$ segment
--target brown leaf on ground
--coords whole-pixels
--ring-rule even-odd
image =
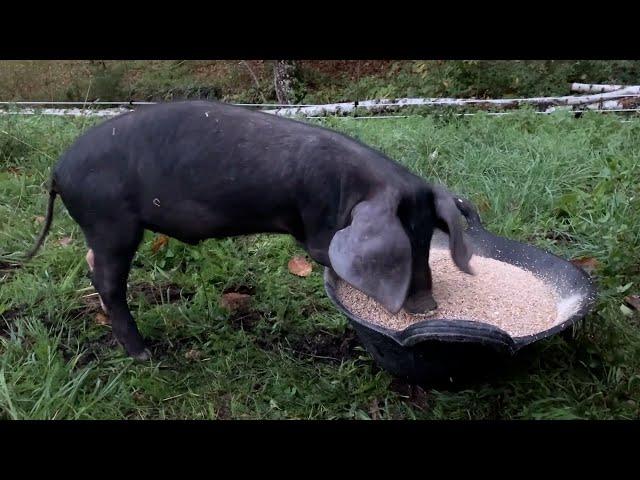
[[[247,294],[240,293],[234,292],[230,292],[222,295],[220,302],[221,307],[225,309],[233,312],[238,311],[246,311],[248,308],[251,300],[251,296]]]
[[[70,245],[73,239],[69,236],[65,237],[64,237],[58,241],[58,244],[65,247]]]
[[[152,251],[154,254],[167,245],[169,241],[168,237],[164,235],[158,235],[154,240],[151,247]]]
[[[307,277],[311,274],[312,270],[312,265],[305,257],[301,256],[295,256],[289,261],[288,266],[289,271],[293,274],[302,277]]]
[[[374,398],[370,404],[369,407],[369,411],[372,420],[380,420],[381,417],[380,412],[380,408],[379,404],[378,399]]]
[[[630,307],[638,311],[640,311],[640,295],[629,295],[631,296],[626,296],[624,299],[625,303]]]
[[[139,391],[137,391],[132,394],[133,399],[137,402],[140,402],[145,400],[145,394]]]
[[[592,273],[594,271],[598,268],[599,264],[598,260],[592,257],[579,257],[570,260],[572,264],[582,269],[588,273]]]
[[[35,219],[36,223],[41,224],[45,221],[45,217],[43,216],[36,216]]]
[[[202,355],[200,351],[196,349],[191,349],[184,354],[185,358],[189,360],[196,360],[200,359]]]
[[[108,325],[111,323],[110,318],[106,315],[102,313],[97,313],[95,317],[95,320],[97,324],[102,325]]]

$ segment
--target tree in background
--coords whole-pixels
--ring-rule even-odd
[[[274,64],[274,85],[277,99],[280,104],[293,104],[296,100],[296,94],[295,89],[297,69],[296,63],[291,60],[276,60]]]

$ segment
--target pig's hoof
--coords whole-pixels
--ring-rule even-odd
[[[407,298],[403,306],[406,311],[413,314],[425,314],[435,310],[439,307],[438,306],[434,299],[432,295],[420,294]]]
[[[139,362],[145,362],[151,359],[152,355],[149,349],[145,348],[143,351],[137,354],[132,354],[131,357],[135,360]]]

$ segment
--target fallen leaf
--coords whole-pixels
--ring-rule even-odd
[[[289,271],[293,274],[302,277],[306,277],[310,275],[312,271],[312,264],[306,260],[306,258],[302,256],[295,256],[289,261],[288,266]]]
[[[624,299],[625,303],[635,310],[640,311],[640,295],[629,295],[631,296],[626,296]]]
[[[73,240],[72,237],[68,236],[66,237],[64,237],[58,241],[58,244],[65,247],[71,244],[72,240]]]
[[[375,397],[370,404],[369,408],[369,412],[371,416],[372,420],[380,420],[381,416],[380,415],[380,408],[378,400]]]
[[[251,296],[247,294],[240,293],[234,292],[230,292],[222,295],[220,303],[221,307],[227,310],[232,311],[242,311],[247,309],[249,305],[251,300]]]
[[[582,269],[588,273],[592,273],[594,271],[598,268],[599,264],[598,260],[592,257],[578,257],[570,260],[572,264]]]
[[[196,349],[191,349],[184,354],[185,358],[189,360],[198,360],[202,356],[201,352]]]
[[[35,219],[36,223],[41,224],[45,221],[45,217],[43,216],[36,216]]]
[[[152,251],[154,254],[156,253],[162,248],[168,244],[169,239],[167,236],[163,235],[159,235],[154,239],[151,249],[152,247]]]
[[[95,317],[95,320],[97,324],[102,325],[108,325],[111,323],[110,318],[106,315],[102,313],[97,313]]]

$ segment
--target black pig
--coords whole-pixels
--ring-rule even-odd
[[[437,308],[431,293],[432,280],[428,264],[429,245],[435,227],[449,234],[452,257],[459,269],[469,274],[470,248],[465,238],[455,200],[443,187],[431,185],[376,150],[336,132],[297,121],[216,102],[190,101],[155,105],[108,120],[84,133],[59,159],[52,176],[48,209],[44,228],[27,259],[37,253],[51,225],[54,199],[58,195],[85,235],[93,282],[111,319],[113,333],[129,355],[142,361],[150,357],[126,302],[127,279],[132,260],[146,228],[194,245],[206,239],[265,232],[291,234],[317,263],[332,268],[341,278],[381,303],[393,314],[403,308],[416,314]]]

